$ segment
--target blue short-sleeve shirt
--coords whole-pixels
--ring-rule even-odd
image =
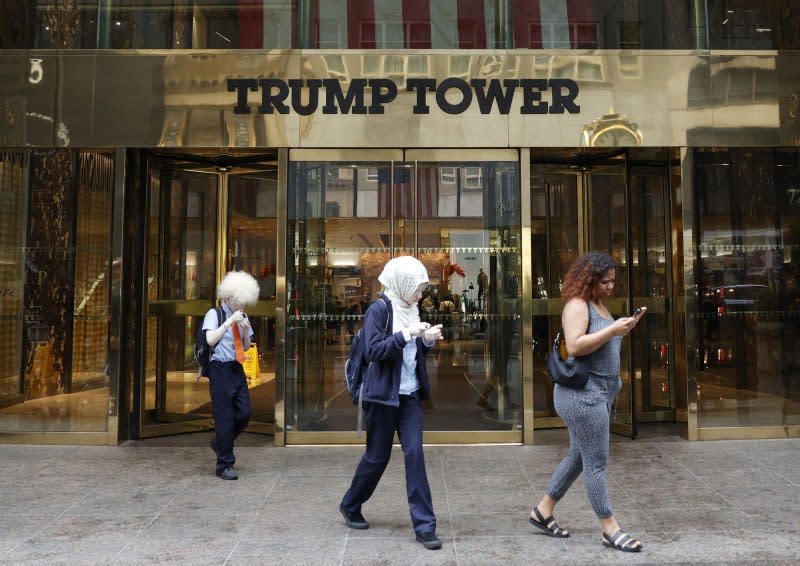
[[[214,348],[210,358],[211,361],[228,362],[236,361],[236,357],[233,342],[233,331],[232,328],[225,332],[220,340]],[[211,308],[206,314],[203,323],[203,330],[207,331],[211,330],[215,330],[219,327],[215,309]],[[222,303],[221,307],[223,311],[223,322],[232,315],[232,311],[226,303]],[[250,337],[252,341],[254,335],[251,327]]]

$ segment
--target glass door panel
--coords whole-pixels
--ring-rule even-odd
[[[629,275],[628,209],[626,191],[625,162],[620,155],[612,156],[588,153],[580,156],[570,155],[547,156],[552,163],[531,163],[531,238],[532,310],[534,405],[535,429],[562,425],[553,406],[553,387],[547,375],[546,360],[553,338],[561,328],[561,313],[563,306],[560,291],[564,275],[579,255],[591,250],[604,251],[613,257],[619,266],[617,270],[615,294],[606,304],[615,318],[628,313]],[[632,436],[634,420],[631,374],[632,358],[630,340],[624,341],[621,357],[621,375],[623,386],[612,414],[612,430]]]
[[[290,158],[287,252],[287,348],[286,427],[288,432],[321,431],[340,434],[345,441],[352,441],[357,416],[344,383],[343,368],[352,335],[360,329],[364,311],[382,289],[376,279],[389,258],[404,254],[417,256],[427,266],[431,284],[419,306],[422,318],[445,325],[446,339],[427,360],[433,392],[433,402],[427,406],[426,431],[518,430],[521,424],[520,322],[517,305],[520,278],[519,241],[519,175],[517,162],[449,162],[403,160],[403,151],[355,152],[351,161],[341,152],[293,152]]]
[[[216,281],[216,217],[219,175],[174,167],[167,162],[154,161],[150,163],[148,179],[149,223],[147,247],[147,315],[145,329],[145,364],[141,418],[141,433],[143,437],[159,434],[200,430],[210,427],[210,405],[207,380],[198,381],[196,365],[192,357],[196,328],[214,298]]]
[[[626,193],[625,162],[618,160],[593,165],[583,176],[586,193],[587,250],[601,251],[610,255],[617,264],[614,296],[605,302],[611,314],[616,318],[630,314],[628,297],[630,288],[629,275],[632,263],[635,267],[639,260],[636,248],[631,259],[629,255],[628,228],[629,213]],[[611,416],[612,431],[631,436],[635,435],[633,396],[636,385],[631,379],[632,356],[631,339],[622,340],[620,372],[623,387],[617,396]]]
[[[560,296],[563,277],[582,250],[580,242],[583,233],[579,202],[582,202],[581,177],[565,167],[540,166],[532,168],[531,182],[532,230],[532,262],[534,385],[534,412],[538,425],[545,426],[559,422],[550,419],[557,418],[552,399],[553,388],[547,375],[546,360],[552,340],[561,327],[561,310],[563,305]]]
[[[632,222],[632,238],[636,259],[632,307],[647,306],[647,316],[641,321],[633,335],[635,352],[636,406],[639,413],[638,420],[659,420],[673,417],[674,400],[671,342],[669,338],[671,329],[668,298],[671,294],[672,266],[668,258],[672,257],[670,227],[670,176],[665,152],[659,150],[661,166],[637,163],[637,153],[631,153],[630,173]]]
[[[355,429],[356,414],[344,381],[344,367],[352,336],[360,330],[364,312],[381,290],[377,278],[383,266],[391,257],[393,194],[394,187],[406,180],[391,159],[369,161],[369,152],[359,152],[360,161],[345,161],[323,152],[311,161],[294,161],[290,164],[287,227],[287,246],[286,419],[286,431],[351,431]]]
[[[415,162],[417,203],[416,216],[417,254],[430,273],[430,286],[420,303],[421,318],[434,324],[443,323],[445,340],[438,344],[428,359],[428,371],[431,381],[433,410],[426,416],[426,430],[521,430],[521,325],[519,297],[521,275],[520,262],[520,223],[518,166],[516,162]]]
[[[249,376],[248,383],[252,413],[249,431],[274,432],[276,362],[275,357],[277,223],[277,193],[278,189],[277,166],[264,169],[254,168],[241,173],[235,172],[224,176],[227,187],[227,243],[226,270],[236,270],[248,272],[257,279],[260,289],[259,302],[247,310],[254,332],[253,350],[249,353],[258,358],[258,371],[255,377]]]

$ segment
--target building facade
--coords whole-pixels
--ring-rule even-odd
[[[257,336],[247,373],[254,413],[251,431],[275,435],[276,444],[357,443],[355,411],[345,389],[343,364],[366,307],[376,297],[381,266],[394,255],[413,254],[427,266],[432,282],[419,306],[423,319],[444,324],[446,339],[428,361],[434,398],[425,412],[427,443],[535,442],[537,429],[562,426],[554,410],[545,359],[560,324],[560,283],[570,263],[585,250],[605,250],[618,261],[617,290],[609,309],[618,316],[647,305],[647,316],[623,347],[622,390],[612,414],[612,430],[634,437],[641,422],[674,422],[688,439],[788,437],[800,434],[800,16],[799,1],[413,0],[39,1],[8,0],[0,20],[0,329],[0,441],[114,444],[125,439],[207,430],[212,426],[207,380],[198,380],[192,350],[198,323],[215,300],[216,284],[228,269],[246,270],[259,280],[262,297],[250,314]]]

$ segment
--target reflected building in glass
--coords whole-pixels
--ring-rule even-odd
[[[561,325],[561,282],[572,261],[588,250],[607,251],[618,263],[616,295],[608,304],[615,317],[646,305],[648,315],[622,347],[622,389],[611,415],[612,431],[634,438],[647,423],[667,423],[689,440],[800,435],[800,289],[800,63],[799,16],[783,3],[702,0],[609,3],[597,0],[402,2],[398,0],[295,0],[10,3],[0,26],[0,442],[115,444],[127,440],[213,429],[207,380],[198,378],[192,351],[201,316],[216,302],[216,283],[231,269],[250,272],[261,284],[260,302],[249,312],[257,339],[247,380],[253,409],[252,432],[274,435],[276,444],[356,443],[356,415],[345,386],[343,366],[366,309],[381,290],[376,278],[388,258],[413,254],[428,268],[430,284],[418,306],[423,320],[443,324],[445,339],[427,359],[433,395],[426,409],[426,443],[536,443],[536,430],[560,427],[546,370],[548,347]]]

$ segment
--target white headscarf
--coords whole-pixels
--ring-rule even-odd
[[[419,285],[429,281],[427,270],[419,260],[410,256],[401,256],[388,261],[377,280],[386,288],[385,294],[392,303],[393,317],[393,332],[399,331],[413,323],[420,322],[417,302],[409,303]]]

